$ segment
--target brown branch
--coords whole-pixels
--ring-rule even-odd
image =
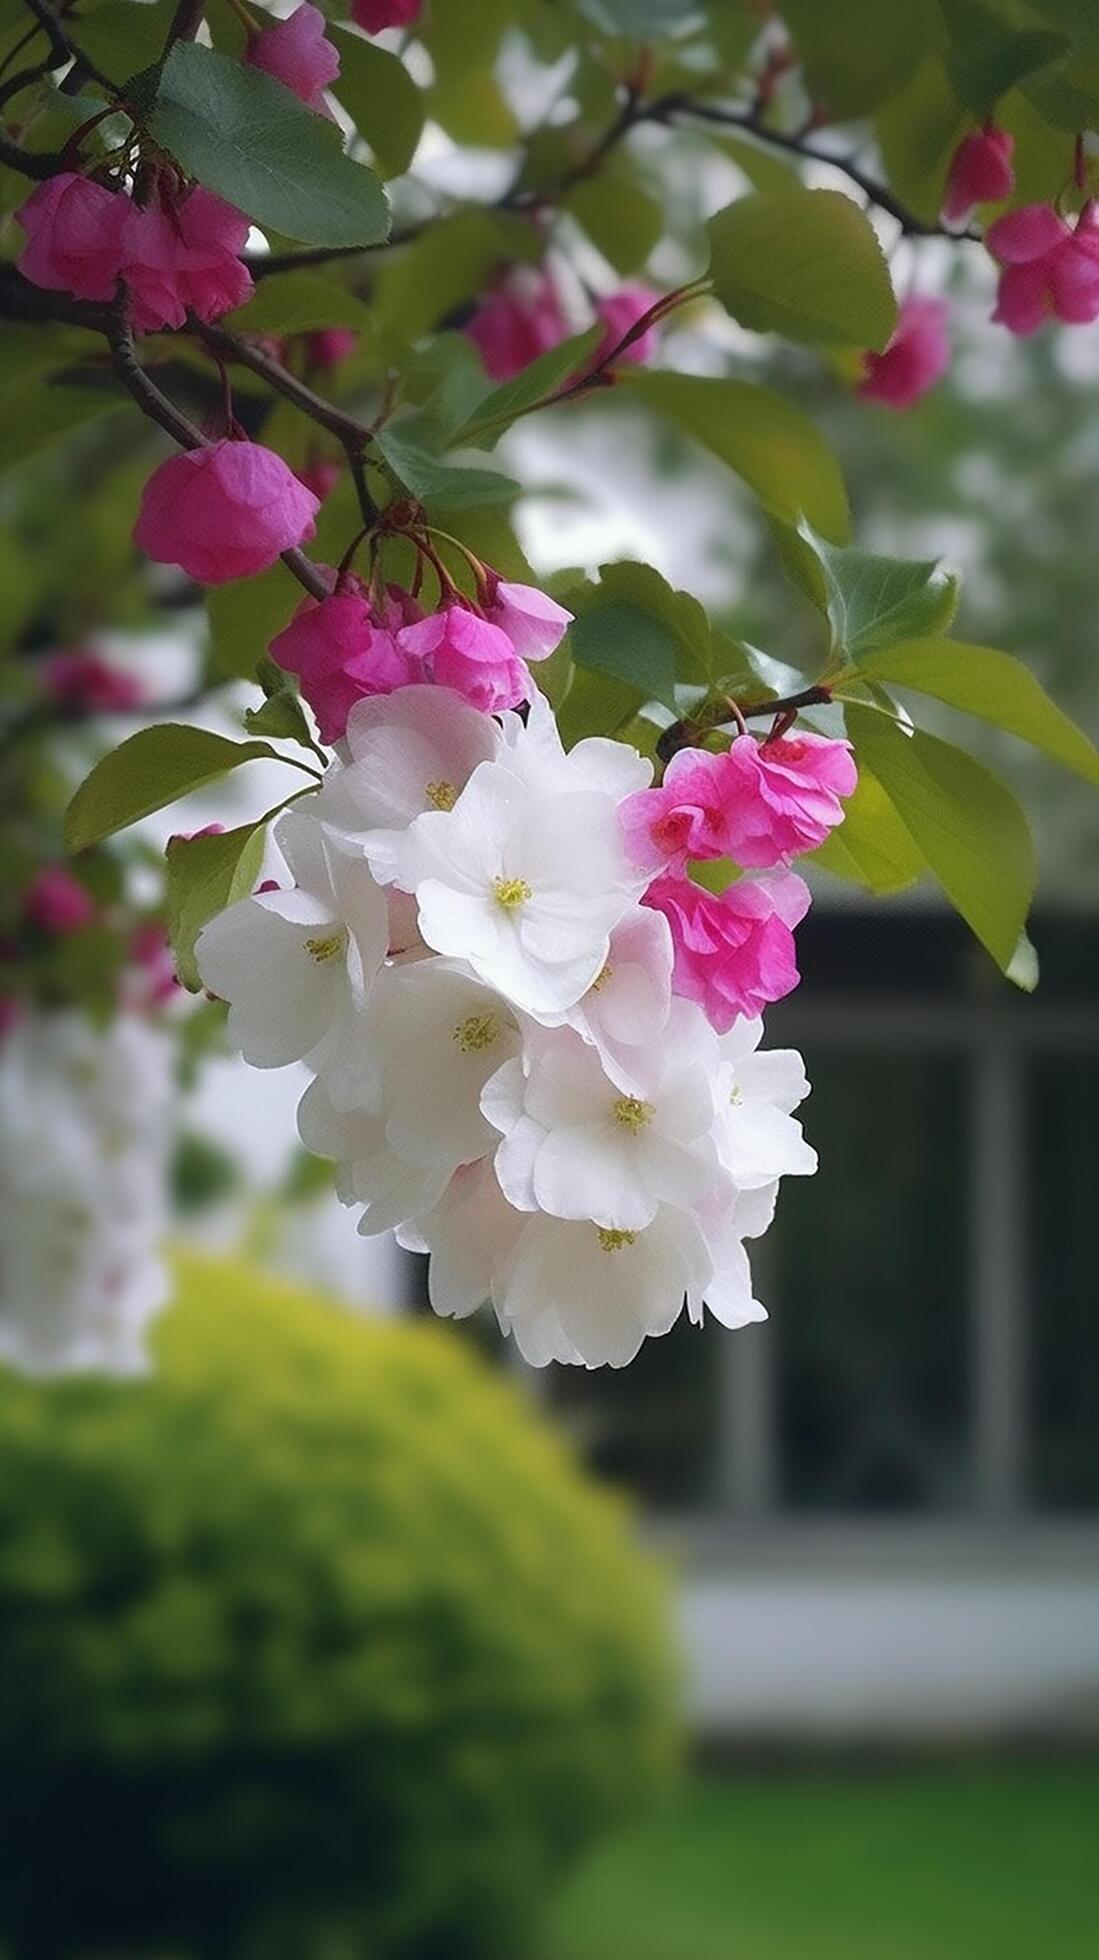
[[[825,684],[814,684],[792,695],[739,703],[730,696],[710,704],[694,717],[686,717],[672,724],[661,733],[655,749],[661,762],[666,763],[681,749],[692,746],[703,736],[720,727],[759,718],[793,716],[804,708],[830,704],[833,698],[832,688]]]
[[[235,335],[222,327],[192,319],[187,330],[219,359],[237,363],[247,368],[345,446],[360,452],[370,439],[370,432],[364,424],[335,406],[291,373],[273,356],[255,342]]]

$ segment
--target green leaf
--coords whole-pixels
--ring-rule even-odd
[[[827,537],[842,541],[850,531],[847,498],[840,468],[828,445],[808,418],[790,402],[767,388],[736,380],[715,379],[656,370],[635,370],[629,376],[630,383],[652,406],[662,411],[745,480],[771,515],[794,525],[802,518]]]
[[[924,732],[905,733],[895,721],[873,710],[848,704],[846,720],[861,768],[864,762],[879,779],[909,835],[956,908],[1005,973],[1012,964],[1034,891],[1035,850],[1026,819],[1016,799],[992,774],[959,749]]]
[[[781,12],[801,59],[811,100],[827,112],[829,122],[837,122],[872,111],[904,87],[916,62],[942,35],[942,26],[933,0],[844,0],[832,7],[821,0],[783,0]]]
[[[881,897],[909,888],[927,871],[927,864],[879,781],[867,764],[860,760],[858,784],[853,794],[845,801],[843,822],[811,856],[811,860],[833,874],[858,883]]]
[[[569,630],[569,648],[576,666],[629,684],[636,697],[631,704],[631,713],[649,699],[658,700],[674,711],[677,640],[665,622],[630,601],[611,598],[578,616]]]
[[[208,589],[206,596],[210,675],[213,680],[250,677],[267,651],[272,638],[288,624],[302,596],[299,584],[281,563],[256,577]]]
[[[802,525],[797,536],[812,551],[823,581],[819,587],[812,576],[803,581],[809,596],[824,607],[831,627],[833,650],[859,666],[870,653],[925,634],[942,632],[950,623],[957,602],[958,578],[944,571],[940,561],[909,561],[887,558],[852,547],[830,545]]]
[[[133,404],[110,390],[51,385],[46,379],[21,384],[6,390],[0,398],[0,470],[10,469],[90,421],[125,410],[133,413]]]
[[[386,425],[375,436],[376,445],[409,494],[419,502],[434,500],[456,509],[475,505],[500,503],[516,496],[519,487],[514,480],[494,471],[442,460],[402,435],[399,426]]]
[[[75,853],[94,844],[253,759],[287,760],[263,741],[236,742],[204,729],[169,722],[140,730],[100,760],[74,794],[65,816],[66,846]]]
[[[1087,737],[1050,698],[1027,667],[1012,656],[997,649],[933,637],[908,641],[879,651],[861,663],[863,674],[885,683],[912,689],[1015,734],[1099,788],[1099,753]]]
[[[434,223],[409,244],[386,255],[375,282],[374,303],[380,332],[390,350],[398,354],[449,315],[454,309],[483,292],[496,268],[512,259],[531,259],[541,250],[537,232],[527,221],[483,209],[467,208]]]
[[[176,42],[163,69],[149,125],[150,133],[189,174],[256,220],[289,238],[318,246],[356,246],[378,244],[389,234],[389,212],[385,193],[373,172],[344,154],[339,130],[325,117],[309,110],[287,89],[262,72],[195,42]]]
[[[744,326],[760,332],[774,331],[796,341],[884,349],[895,327],[897,309],[888,267],[869,219],[841,192],[798,188],[754,194],[736,201],[710,219],[711,267],[716,295],[729,313]]]
[[[326,32],[340,53],[341,73],[331,91],[351,118],[360,134],[369,144],[383,177],[401,176],[411,165],[424,125],[424,98],[400,57],[346,27],[329,23]]]
[[[432,433],[431,447],[442,448],[453,441],[459,431],[471,426],[483,400],[493,391],[472,341],[459,331],[438,334],[409,358],[403,374],[402,399],[420,408],[419,426],[427,425]]]
[[[370,309],[354,294],[334,281],[313,273],[292,271],[273,275],[262,280],[250,301],[226,317],[222,323],[234,332],[268,333],[288,335],[315,331],[329,327],[346,327],[371,331],[373,323]]]
[[[645,688],[606,673],[577,668],[565,698],[557,713],[558,727],[564,746],[569,750],[580,740],[593,735],[612,736],[632,724],[639,710],[650,696]]]
[[[602,324],[597,324],[552,348],[532,361],[511,379],[495,389],[482,400],[467,424],[451,439],[456,442],[481,440],[489,433],[494,439],[520,416],[546,397],[555,393],[582,370],[603,338],[605,330]]]
[[[581,587],[573,600],[567,597],[561,601],[580,613],[604,604],[609,600],[622,601],[650,616],[670,633],[674,641],[674,674],[679,682],[708,687],[713,673],[713,634],[705,608],[692,594],[673,588],[652,566],[623,559],[599,567],[599,585]]]
[[[1015,86],[1069,52],[1069,43],[1062,35],[1044,29],[1014,29],[981,0],[940,0],[952,41],[946,57],[947,73],[958,101],[980,120],[990,115],[1001,97]]]
[[[105,0],[103,4],[86,11],[82,7],[76,37],[83,53],[112,80],[122,83],[147,68],[159,58],[167,40],[169,27],[175,8],[175,0],[145,0],[145,4],[135,5],[133,0]]]
[[[258,821],[217,835],[170,839],[166,853],[167,882],[166,897],[168,930],[181,982],[192,992],[200,990],[202,984],[194,956],[195,941],[203,926],[217,913],[253,891],[263,862],[267,818]]]
[[[663,236],[664,214],[661,203],[640,185],[636,165],[620,150],[608,159],[607,166],[576,183],[563,202],[563,208],[573,215],[597,249],[620,274],[628,275],[639,271]]]
[[[936,223],[943,203],[951,160],[970,123],[949,82],[941,56],[933,56],[919,63],[906,90],[888,102],[876,119],[875,129],[889,184],[907,208],[924,223]]]
[[[1023,992],[1032,993],[1039,985],[1040,973],[1038,954],[1025,929],[1020,935],[1015,952],[1006,970],[1006,977]]]

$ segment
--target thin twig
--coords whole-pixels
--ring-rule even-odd
[[[664,730],[657,741],[656,748],[660,760],[666,764],[680,749],[693,746],[702,737],[720,727],[733,723],[739,726],[748,720],[769,717],[795,716],[803,708],[829,704],[833,698],[832,688],[824,683],[812,685],[795,694],[763,700],[738,702],[730,698],[712,703],[695,716],[682,718]]]

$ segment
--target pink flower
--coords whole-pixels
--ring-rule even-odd
[[[750,733],[737,736],[727,753],[717,755],[690,749],[679,752],[669,763],[662,788],[637,792],[623,801],[620,813],[628,851],[641,868],[684,870],[687,861],[728,857],[744,868],[770,868],[817,847],[843,818],[840,799],[853,793],[858,777],[849,743],[809,733],[760,743]]]
[[[303,466],[295,471],[298,481],[322,503],[331,493],[341,478],[341,464],[333,459],[322,459]]]
[[[523,660],[540,660],[553,653],[574,616],[537,588],[498,579],[493,575],[492,597],[487,610],[487,619],[507,635],[516,654]]]
[[[962,222],[978,204],[1002,201],[1012,194],[1016,182],[1012,161],[1015,144],[1015,135],[990,123],[964,137],[952,159],[942,215],[949,222]]]
[[[369,34],[373,35],[393,27],[409,27],[418,20],[423,0],[352,0],[351,14],[354,21]]]
[[[172,833],[168,839],[168,846],[184,843],[190,843],[199,839],[225,834],[225,825],[218,821],[214,821],[192,832],[184,833]]]
[[[81,931],[92,923],[96,915],[95,904],[90,894],[63,866],[45,866],[37,875],[24,895],[24,915],[28,923],[51,935],[64,936]]]
[[[518,657],[506,632],[459,602],[444,607],[414,625],[403,627],[397,634],[398,645],[420,663],[433,682],[451,688],[472,706],[490,714],[517,706],[530,699],[535,687],[524,661]]]
[[[792,930],[808,910],[809,892],[801,879],[788,872],[769,879],[737,882],[717,897],[687,879],[665,875],[653,881],[641,902],[664,915],[671,929],[674,949],[673,991],[699,1003],[717,1032],[724,1034],[738,1017],[755,1018],[767,1004],[787,996],[799,982]]]
[[[487,374],[499,383],[511,378],[536,358],[567,339],[569,330],[554,284],[545,271],[519,267],[488,294],[466,324],[465,331],[477,347]]]
[[[635,325],[657,302],[661,296],[641,282],[626,284],[616,292],[601,299],[596,304],[596,315],[607,329],[593,359],[597,362],[606,359]],[[620,361],[643,364],[652,358],[658,342],[658,329],[651,325],[617,356]]]
[[[135,971],[128,979],[125,995],[134,1007],[159,1006],[175,996],[180,986],[166,930],[160,920],[150,919],[140,923],[134,928],[129,945],[129,956]]]
[[[251,226],[246,216],[201,186],[194,186],[179,200],[170,199],[142,207],[131,203],[123,241],[123,273],[130,299],[130,316],[136,332],[183,326],[188,312],[207,322],[242,304],[254,290],[251,276],[239,258]]]
[[[267,570],[283,551],[314,536],[318,499],[301,484],[280,456],[259,444],[224,439],[199,449],[174,455],[156,469],[145,485],[133,540],[153,561],[176,565],[200,583],[219,584]]]
[[[895,331],[884,352],[867,351],[864,355],[863,377],[856,390],[861,397],[895,409],[906,409],[914,405],[941,377],[950,364],[950,347],[946,332],[947,307],[942,300],[912,295],[902,303]]]
[[[112,666],[94,652],[75,650],[51,655],[44,661],[42,672],[45,691],[64,709],[87,713],[105,713],[134,709],[145,699],[145,689],[137,677]]]
[[[1033,333],[1051,315],[1066,323],[1087,324],[1099,317],[1099,228],[1091,201],[1083,207],[1074,229],[1069,227],[1049,204],[1032,204],[1007,213],[988,229],[985,244],[1003,268],[1000,276],[997,305],[992,317],[1021,337]]]
[[[16,262],[24,277],[41,288],[67,292],[80,300],[105,301],[114,297],[121,270],[123,232],[131,206],[127,198],[72,172],[62,172],[38,185],[17,214],[27,240]]]
[[[284,85],[308,107],[322,114],[332,116],[323,91],[339,78],[341,56],[325,35],[326,21],[322,12],[306,0],[292,14],[265,27],[249,41],[245,57],[247,62]]]
[[[335,369],[355,352],[359,337],[353,329],[337,327],[314,331],[307,336],[306,345],[308,359],[313,366],[325,372]]]
[[[627,851],[638,867],[648,870],[672,869],[683,874],[688,859],[708,861],[728,854],[725,838],[725,807],[741,788],[738,771],[730,767],[730,757],[688,748],[675,755],[667,768],[662,787],[638,791],[624,798],[619,813]]]
[[[342,738],[351,707],[364,696],[386,694],[423,678],[417,662],[390,632],[379,626],[363,590],[349,588],[319,602],[307,597],[288,626],[271,642],[270,655],[284,670],[297,674],[302,692],[313,711],[322,741],[330,744]]]

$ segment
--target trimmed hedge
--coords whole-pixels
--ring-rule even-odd
[[[179,1302],[159,1329],[157,1376],[144,1384],[0,1382],[0,1928],[15,1957],[167,1952],[277,1960],[394,1956],[446,1960],[518,1952],[532,1906],[567,1859],[652,1790],[672,1752],[668,1660],[659,1585],[631,1544],[618,1506],[590,1486],[547,1427],[446,1328],[361,1322],[245,1267],[181,1257]]]

